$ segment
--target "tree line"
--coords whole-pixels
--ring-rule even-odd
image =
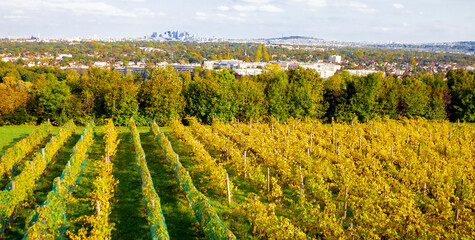
[[[110,117],[119,125],[125,125],[129,117],[134,117],[138,123],[156,119],[160,125],[166,125],[174,118],[194,117],[209,124],[214,116],[228,122],[235,118],[244,121],[260,119],[265,120],[271,116],[285,121],[288,117],[301,118],[309,117],[329,121],[333,118],[339,121],[344,121],[391,118],[393,119],[421,117],[429,119],[444,119],[475,122],[475,71],[451,70],[445,75],[439,74],[422,74],[400,78],[377,73],[366,76],[353,76],[346,72],[335,75],[326,80],[322,79],[317,72],[310,69],[299,68],[282,71],[278,65],[270,65],[258,76],[239,76],[225,69],[215,70],[204,70],[197,68],[193,76],[189,73],[177,73],[172,67],[162,68],[148,68],[144,75],[120,74],[113,69],[91,68],[79,75],[75,70],[62,70],[58,67],[36,67],[28,68],[10,63],[0,62],[0,124],[40,123],[48,119],[60,125],[73,117],[78,124],[85,124],[92,119],[99,123]]]

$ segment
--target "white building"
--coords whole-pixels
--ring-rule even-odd
[[[193,72],[193,70],[197,67],[201,67],[201,64],[195,63],[187,63],[185,64],[173,63],[168,65],[174,67],[176,71],[181,72],[185,72],[185,71],[189,72]]]
[[[96,67],[105,67],[109,66],[109,63],[105,62],[94,62],[93,66]]]
[[[362,76],[366,76],[372,73],[376,73],[379,71],[371,70],[347,70],[351,75]]]
[[[255,68],[246,68],[248,69],[244,68],[246,69],[236,69],[234,70],[237,74],[242,75],[254,75],[252,76],[258,75],[262,73],[263,69]]]
[[[328,63],[298,63],[300,67],[312,69],[319,73],[319,74],[322,78],[326,79],[334,75],[336,71],[340,70],[342,66]]]
[[[56,60],[61,60],[66,57],[69,58],[73,58],[73,55],[71,54],[59,54],[57,58],[56,56]]]
[[[329,57],[329,62],[332,63],[341,63],[341,56],[337,55],[333,55]]]
[[[203,66],[204,69],[213,70],[211,69],[220,68],[224,68],[234,70],[232,69],[238,68],[238,66],[244,61],[240,60],[236,60],[232,59],[230,60],[224,60],[208,61],[204,61]]]

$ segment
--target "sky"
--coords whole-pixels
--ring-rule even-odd
[[[0,37],[22,37],[39,36],[45,38],[86,37],[96,35],[100,37],[142,37],[156,32],[160,33],[171,30],[186,31],[200,36],[221,37],[232,39],[267,38],[286,36],[303,36],[321,38],[328,40],[381,42],[386,41],[414,43],[427,42],[475,41],[475,27],[474,0],[255,0],[88,0],[0,0]]]

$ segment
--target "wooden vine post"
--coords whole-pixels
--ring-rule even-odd
[[[245,178],[247,178],[247,173],[245,169],[247,160],[247,151],[244,151],[244,164]]]
[[[97,216],[100,216],[101,209],[100,205],[100,201],[96,201],[96,212]]]
[[[335,135],[334,120],[332,116],[332,118],[332,143],[335,143]]]
[[[302,166],[299,166],[300,175],[301,181],[301,195],[304,195],[305,194],[304,183],[304,178],[302,172]]]
[[[271,168],[267,167],[267,193],[270,194],[270,169]]]
[[[231,204],[231,193],[229,183],[229,176],[227,172],[226,175],[226,182],[227,190],[228,204]]]
[[[359,138],[359,148],[357,149],[361,150],[362,146],[362,141],[361,143],[362,136],[360,133]]]
[[[343,219],[344,217],[344,222],[346,222],[347,218],[347,203],[348,191],[348,187],[345,187],[345,197],[344,210],[344,214]]]

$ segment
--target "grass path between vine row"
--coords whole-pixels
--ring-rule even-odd
[[[169,164],[166,159],[165,152],[159,147],[158,143],[152,133],[149,132],[147,127],[146,132],[141,132],[141,136],[142,146],[144,150],[149,170],[153,180],[155,189],[161,200],[161,205],[169,233],[171,239],[204,239],[204,235],[201,230],[183,191],[179,187],[177,180]],[[163,131],[170,132],[169,128],[162,128]]]

